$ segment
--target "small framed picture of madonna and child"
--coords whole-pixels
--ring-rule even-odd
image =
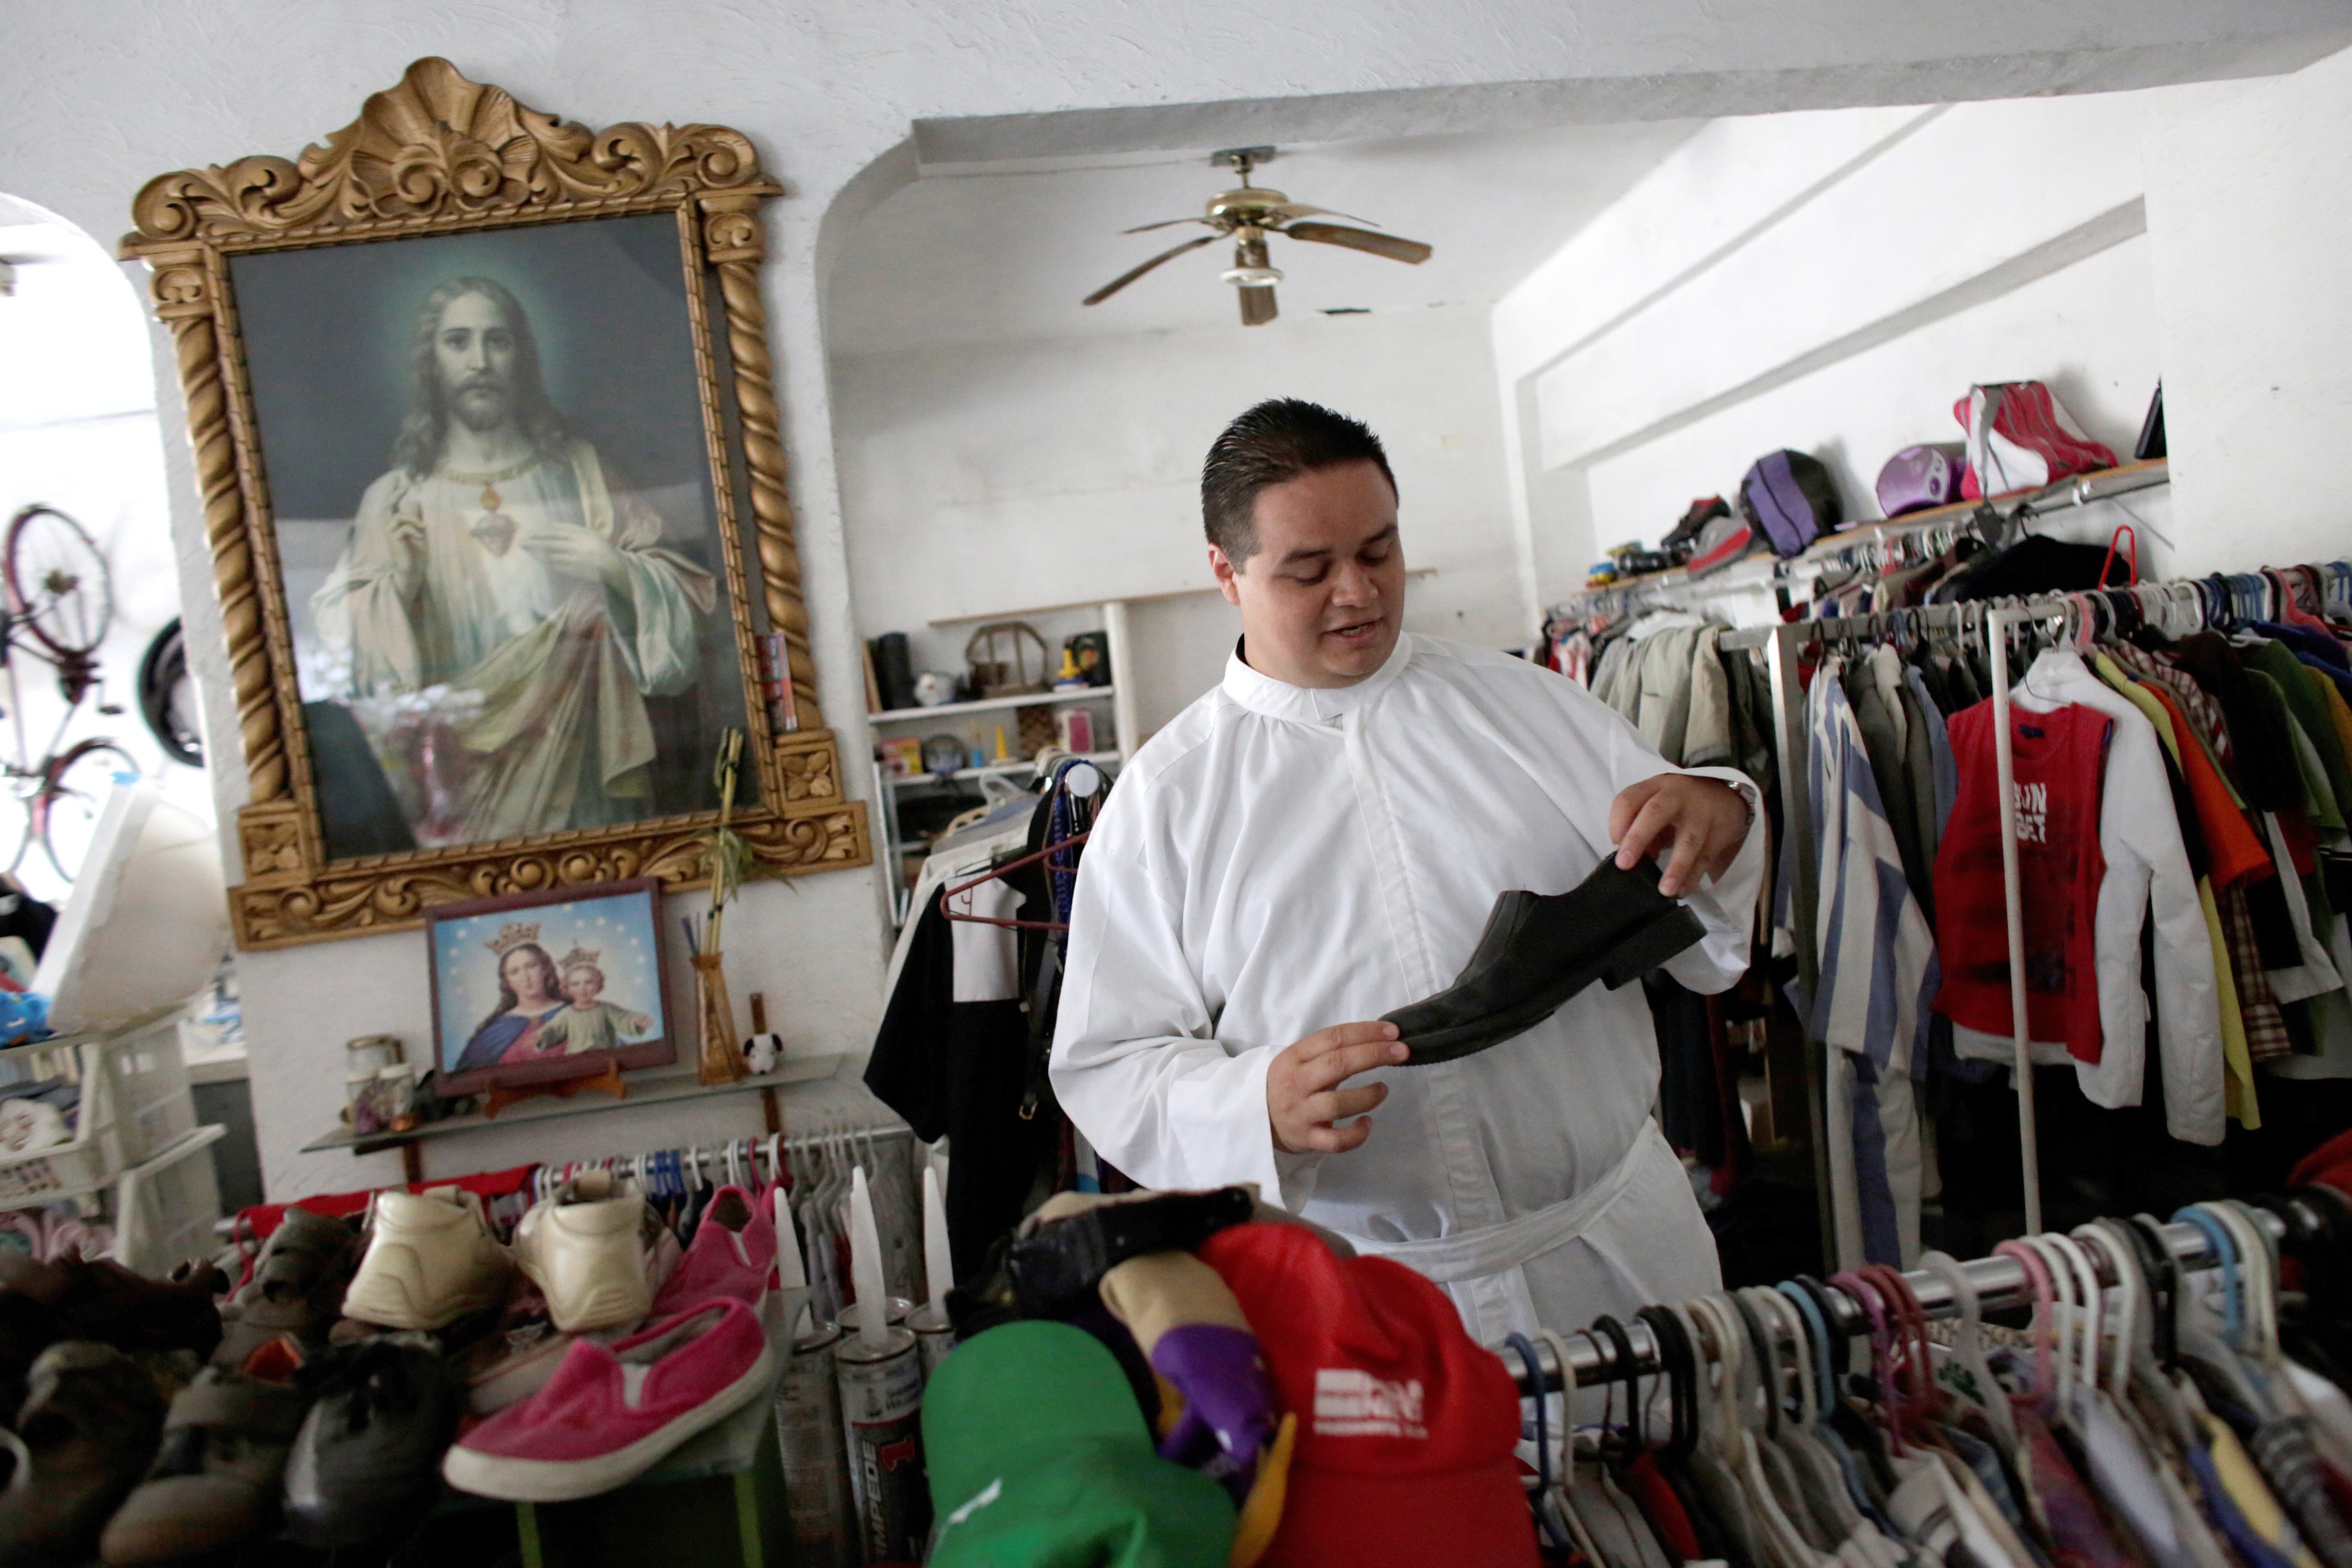
[[[437,1092],[449,1097],[601,1074],[610,1063],[627,1068],[669,1064],[677,1058],[665,993],[659,921],[659,879],[647,879],[446,904],[430,910],[430,951]]]

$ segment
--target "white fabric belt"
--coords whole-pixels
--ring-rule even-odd
[[[1435,1283],[1444,1285],[1481,1278],[1521,1266],[1580,1237],[1623,1195],[1644,1163],[1662,1156],[1679,1172],[1679,1164],[1653,1121],[1646,1118],[1630,1150],[1600,1181],[1567,1200],[1506,1222],[1427,1240],[1383,1241],[1342,1232],[1360,1255],[1379,1255],[1406,1265]]]

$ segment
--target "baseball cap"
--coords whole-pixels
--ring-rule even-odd
[[[920,1417],[938,1536],[928,1563],[946,1568],[1226,1568],[1235,1526],[1235,1507],[1215,1480],[1157,1456],[1141,1410],[1111,1353],[1085,1331],[1052,1321],[1014,1321],[987,1331],[959,1345],[934,1373],[925,1391]]]
[[[1256,1331],[1281,1406],[1297,1421],[1281,1522],[1260,1568],[1362,1568],[1444,1563],[1451,1568],[1534,1568],[1539,1558],[1515,1450],[1520,1429],[1517,1384],[1499,1359],[1470,1340],[1451,1300],[1428,1279],[1381,1257],[1341,1259],[1307,1230],[1256,1222],[1224,1230],[1201,1245],[1198,1254],[1224,1278]]]

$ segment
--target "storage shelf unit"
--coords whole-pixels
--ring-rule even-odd
[[[1057,690],[985,699],[927,707],[887,710],[868,714],[870,723],[880,725],[953,718],[971,714],[1029,707],[1115,699],[1118,691],[1115,683],[1073,690]]]
[[[866,715],[878,737],[905,732],[907,727],[931,721],[950,725],[965,717],[1029,708],[1108,701],[1111,710],[1108,734],[1097,718],[1096,739],[1111,742],[1084,755],[1087,761],[1115,771],[1139,742],[1134,703],[1128,599],[1098,601],[1112,682],[1081,689],[1018,694],[924,708],[893,709]],[[938,798],[925,794],[992,777],[1024,780],[1034,766],[1034,757],[1011,757],[1004,761],[942,773],[892,775],[877,761],[873,775],[880,841],[877,861],[885,877],[893,927],[903,925],[908,915],[908,895],[902,873],[902,855],[908,844],[899,823],[900,792],[908,792],[912,799]],[[984,616],[959,616],[930,622],[934,626],[980,620],[1007,620],[1086,607],[1080,604],[1005,610]]]

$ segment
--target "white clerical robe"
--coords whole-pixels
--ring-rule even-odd
[[[1264,1096],[1266,1069],[1276,1052],[1321,1027],[1378,1016],[1449,986],[1472,952],[1498,893],[1568,891],[1610,854],[1609,809],[1621,789],[1671,769],[1625,721],[1559,674],[1503,654],[1408,634],[1379,671],[1351,688],[1309,690],[1270,679],[1233,657],[1221,687],[1191,706],[1128,762],[1089,842],[1076,893],[1051,1068],[1059,1103],[1102,1156],[1147,1187],[1174,1189],[1255,1181],[1265,1195],[1444,1284],[1482,1342],[1542,1324],[1559,1329],[1718,1287],[1717,1254],[1685,1174],[1650,1118],[1660,1073],[1652,1021],[1640,987],[1589,987],[1542,1025],[1477,1055],[1436,1066],[1383,1068],[1352,1081],[1390,1085],[1368,1143],[1343,1155],[1288,1154],[1274,1147]],[[1730,869],[1687,898],[1708,934],[1665,967],[1684,985],[1716,993],[1743,972],[1764,854],[1754,826]],[[1729,769],[1693,771],[1751,787]]]
[[[706,571],[660,544],[662,519],[625,489],[615,489],[591,443],[575,439],[566,450],[495,485],[499,513],[513,527],[486,531],[485,486],[479,480],[394,470],[376,479],[363,497],[350,543],[312,601],[321,638],[350,659],[350,696],[366,700],[438,691],[456,716],[457,805],[437,812],[418,807],[411,824],[421,844],[461,843],[635,820],[647,814],[656,741],[643,699],[682,692],[698,678],[698,626],[717,606],[716,584]],[[620,588],[559,577],[513,537],[513,529],[545,521],[592,531],[615,547],[625,584]],[[410,578],[392,541],[394,518],[415,519],[424,529],[422,568]],[[363,709],[361,722],[396,777],[398,752]]]

